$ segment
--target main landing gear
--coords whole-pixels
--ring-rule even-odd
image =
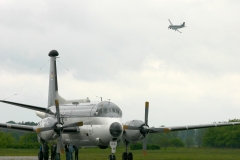
[[[122,160],[133,160],[133,155],[130,151],[128,154],[128,149],[129,141],[125,140],[123,140],[126,148],[126,153],[125,151],[122,155]]]
[[[108,156],[108,160],[116,160],[116,156],[114,155],[116,151],[117,141],[110,141],[110,145],[112,154]]]

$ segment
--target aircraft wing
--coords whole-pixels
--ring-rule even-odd
[[[185,130],[196,129],[209,128],[216,127],[229,126],[240,125],[240,122],[232,122],[230,123],[221,123],[209,124],[197,125],[181,126],[166,127],[154,128],[149,128],[149,133],[167,132],[176,131],[181,131]]]
[[[181,32],[180,32],[177,28],[176,31],[178,31],[179,33],[183,33]]]
[[[4,123],[0,123],[0,128],[6,128],[4,129],[14,130],[26,132],[36,132],[36,128],[38,127],[34,126],[22,125],[16,124]]]
[[[173,25],[170,20],[169,18],[168,21],[169,21],[171,25]]]
[[[25,108],[30,109],[37,111],[43,112],[46,113],[53,114],[53,113],[50,109],[36,106],[29,105],[18,103],[7,101],[0,100],[0,102],[9,104],[14,105]]]

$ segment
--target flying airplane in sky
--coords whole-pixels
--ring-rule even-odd
[[[116,160],[115,152],[117,144],[122,140],[125,146],[126,150],[122,155],[122,160],[133,160],[133,154],[128,149],[129,142],[143,141],[143,152],[146,156],[147,144],[146,138],[148,134],[169,132],[174,131],[179,131],[191,129],[196,129],[223,126],[240,125],[240,122],[222,123],[199,125],[165,127],[153,128],[155,127],[149,127],[148,120],[149,102],[145,102],[145,117],[144,121],[134,119],[124,123],[122,121],[122,112],[119,106],[118,106],[112,102],[108,101],[91,102],[89,98],[73,100],[67,100],[60,96],[58,92],[58,87],[57,72],[56,59],[59,54],[56,50],[49,51],[50,63],[49,88],[48,97],[48,104],[46,108],[42,107],[1,100],[0,101],[1,102],[37,111],[36,115],[40,117],[41,119],[37,126],[33,126],[4,123],[0,123],[0,128],[4,128],[9,129],[28,132],[36,132],[38,140],[42,145],[46,142],[57,141],[57,159],[60,159],[60,153],[64,154],[64,144],[71,144],[79,147],[84,146],[96,146],[102,149],[106,149],[109,145],[111,148],[111,152],[107,159],[112,160]],[[0,110],[4,113],[4,108]]]
[[[179,29],[185,27],[186,27],[185,24],[185,22],[182,23],[184,24],[178,25],[173,25],[170,20],[169,18],[168,20],[170,23],[169,27],[168,28],[168,29],[172,29],[181,33],[183,33],[178,30]]]

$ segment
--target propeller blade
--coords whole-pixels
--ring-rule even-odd
[[[59,104],[58,100],[55,100],[56,111],[57,121],[59,125],[60,123],[60,117]]]
[[[149,106],[149,102],[145,102],[145,125],[148,125],[148,118]]]
[[[149,102],[145,102],[145,126],[143,126],[143,131],[145,131],[143,142],[143,156],[146,156],[147,144],[147,135],[149,130],[148,125],[148,120],[149,106]]]
[[[141,128],[136,126],[123,125],[123,129],[132,130],[141,130]]]
[[[83,126],[83,122],[77,122],[75,123],[67,124],[62,126],[62,128],[72,127]]]
[[[58,146],[57,150],[62,154],[65,154],[64,147],[62,140],[62,132],[60,132],[60,135],[57,142],[57,148]]]
[[[146,156],[147,144],[147,134],[143,140],[143,156]]]
[[[52,130],[56,127],[54,126],[50,127],[44,127],[36,128],[36,133],[39,133],[45,131]]]

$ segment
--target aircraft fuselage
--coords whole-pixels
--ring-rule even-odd
[[[104,102],[88,103],[81,103],[77,105],[60,105],[61,123],[64,124],[69,124],[82,121],[83,122],[83,126],[71,128],[63,131],[63,142],[64,144],[68,143],[77,146],[108,146],[111,140],[117,141],[121,139],[122,135],[122,112],[118,106],[111,102],[103,101]],[[51,111],[55,112],[55,106],[49,107]],[[54,115],[46,114],[45,113],[45,117],[51,117],[54,118]],[[36,114],[39,115],[39,112]],[[41,121],[39,124],[40,125]]]
[[[185,27],[182,25],[169,25],[168,29],[169,28],[174,30]]]

